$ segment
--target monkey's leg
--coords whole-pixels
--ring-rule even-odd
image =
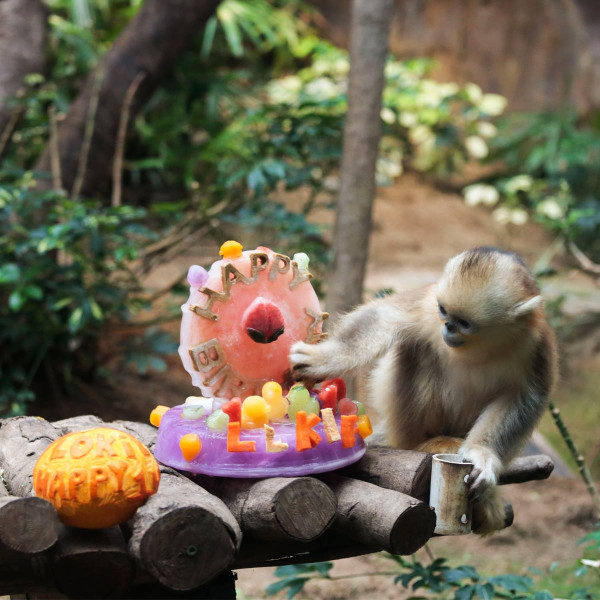
[[[435,454],[443,453],[456,454],[461,446],[465,442],[462,438],[442,436],[438,436],[425,441],[416,446],[414,450]]]
[[[391,347],[402,331],[401,325],[407,321],[403,311],[384,300],[367,304],[344,316],[329,339],[317,344],[297,343],[292,346],[290,358],[294,376],[299,379],[310,379],[318,381],[326,378],[340,376],[359,368],[370,365]]]
[[[473,531],[480,535],[487,535],[511,525],[514,517],[510,505],[507,505],[501,496],[497,486],[493,486],[486,489],[479,499],[472,504],[472,517]]]

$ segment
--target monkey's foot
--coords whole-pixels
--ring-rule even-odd
[[[481,445],[469,445],[466,442],[459,450],[459,454],[464,462],[471,462],[473,465],[473,469],[467,481],[469,488],[468,492],[469,500],[473,502],[478,500],[483,497],[488,490],[496,485],[499,473],[502,467],[502,463],[498,457],[493,451],[486,447]]]
[[[514,513],[511,505],[504,502],[496,487],[492,487],[476,502],[472,506],[472,519],[473,531],[480,535],[489,535],[494,532],[505,528],[511,525],[514,519]]]

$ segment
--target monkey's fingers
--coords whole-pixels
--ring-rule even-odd
[[[486,487],[486,482],[482,476],[482,470],[475,467],[467,479],[468,492],[467,493],[469,502],[477,501],[482,495]]]

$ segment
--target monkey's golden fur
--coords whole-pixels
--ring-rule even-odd
[[[497,479],[502,469],[521,449],[542,414],[557,373],[557,359],[554,335],[546,320],[539,289],[533,276],[518,256],[495,248],[483,247],[464,252],[449,261],[438,283],[407,294],[395,295],[363,305],[342,318],[330,339],[316,345],[298,343],[292,349],[290,359],[297,377],[318,380],[350,373],[366,366],[373,368],[370,384],[370,397],[384,419],[388,443],[395,447],[436,452],[456,452],[474,464],[469,490],[474,500],[474,526],[477,533],[489,533],[505,526],[504,505],[496,490]]]

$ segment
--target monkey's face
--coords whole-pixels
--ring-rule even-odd
[[[438,310],[440,318],[442,322],[441,332],[444,342],[450,347],[455,348],[464,345],[469,339],[478,329],[471,319],[466,318],[464,314],[458,314],[449,312],[443,304],[438,299]]]
[[[520,324],[524,312],[535,307],[537,303],[523,302],[536,293],[535,282],[524,266],[505,254],[486,251],[478,253],[470,251],[450,260],[436,288],[437,310],[441,325],[441,335],[446,345],[462,352],[468,348],[478,352],[485,347],[490,348],[498,345],[513,337]]]

